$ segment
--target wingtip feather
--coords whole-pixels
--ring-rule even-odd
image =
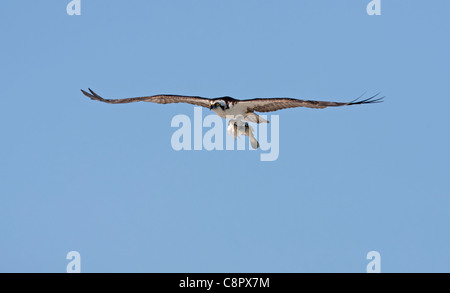
[[[383,102],[385,96],[379,98],[375,98],[380,95],[380,92],[368,98],[361,100],[360,101],[361,96],[358,98],[350,102],[348,105],[368,104],[377,103]]]

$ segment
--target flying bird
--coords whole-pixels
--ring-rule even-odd
[[[317,109],[321,109],[329,107],[335,107],[377,103],[382,102],[384,97],[378,97],[379,93],[373,96],[365,99],[358,98],[349,102],[333,102],[325,101],[305,100],[290,98],[259,98],[243,100],[235,99],[228,96],[211,99],[197,96],[167,95],[158,95],[118,99],[104,99],[89,88],[89,92],[81,90],[83,94],[91,99],[111,104],[119,104],[137,102],[141,101],[161,104],[180,103],[186,103],[207,108],[213,111],[222,118],[235,119],[234,124],[234,129],[230,129],[230,122],[228,128],[229,133],[234,136],[245,135],[251,139],[252,144],[259,147],[259,143],[253,141],[252,129],[246,124],[242,124],[238,121],[243,121],[257,123],[270,123],[258,115],[254,112],[271,112],[289,108],[304,107]]]

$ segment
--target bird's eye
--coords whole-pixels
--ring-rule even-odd
[[[219,104],[217,101],[215,104],[216,107],[220,105]]]

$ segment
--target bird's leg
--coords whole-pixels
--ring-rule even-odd
[[[234,137],[236,141],[237,139],[237,131],[238,125],[237,127],[237,122],[234,122]]]
[[[247,122],[246,122],[244,126],[244,131],[247,136],[249,136],[249,126]]]

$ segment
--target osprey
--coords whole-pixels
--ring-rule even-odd
[[[354,105],[378,103],[382,101],[384,97],[377,98],[378,94],[361,101],[360,97],[350,102],[335,102],[323,101],[305,100],[290,98],[261,98],[242,100],[236,99],[226,96],[212,99],[196,96],[168,95],[158,95],[118,99],[104,99],[89,88],[89,93],[83,90],[81,90],[84,95],[92,99],[106,103],[115,104],[129,103],[142,101],[162,104],[177,103],[186,103],[207,108],[214,111],[219,117],[231,119],[228,125],[228,132],[235,137],[242,135],[249,136],[253,148],[258,148],[259,144],[253,136],[253,129],[246,123],[241,122],[244,121],[259,123],[270,123],[259,116],[254,112],[270,112],[290,108],[303,107],[321,109],[328,107],[334,107]]]

